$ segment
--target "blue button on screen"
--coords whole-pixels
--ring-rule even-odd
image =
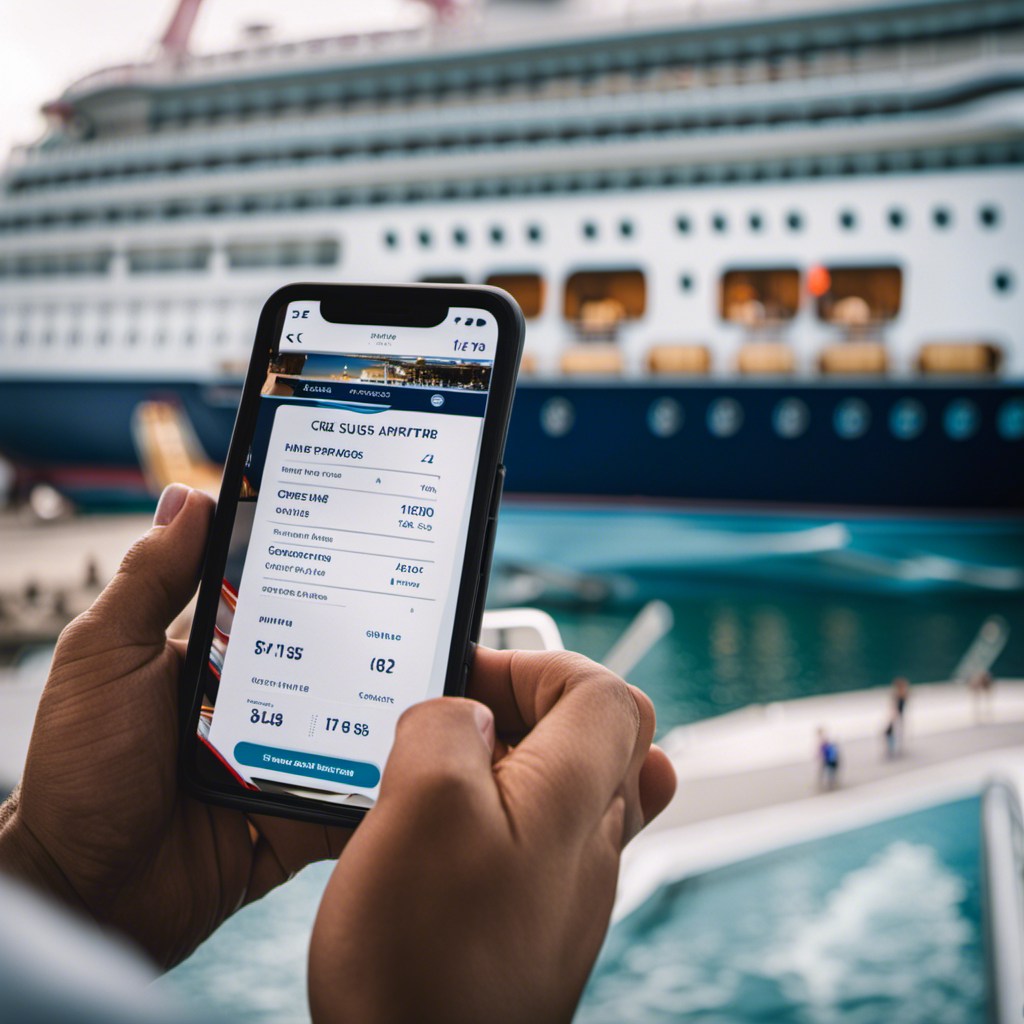
[[[370,789],[376,787],[380,780],[380,771],[375,764],[244,742],[239,742],[234,749],[235,759],[242,764],[249,766]]]

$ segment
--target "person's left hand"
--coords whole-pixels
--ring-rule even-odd
[[[166,629],[195,591],[214,503],[206,494],[175,484],[162,494],[152,529],[128,552],[116,576],[93,606],[62,632],[39,706],[21,786],[0,810],[0,867],[21,876],[133,938],[164,968],[183,960],[231,914],[288,879],[309,862],[338,856],[351,830],[252,815],[202,802],[180,792],[176,773],[178,682],[186,643],[167,639]]]

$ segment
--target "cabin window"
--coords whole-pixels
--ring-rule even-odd
[[[856,226],[857,221],[855,213],[851,210],[845,210],[841,212],[839,219],[840,224],[844,230],[853,230]]]
[[[812,293],[816,295],[818,315],[822,320],[851,328],[865,327],[894,319],[900,311],[902,292],[902,270],[895,266],[817,267],[809,277],[814,279]]]
[[[796,268],[766,268],[762,269],[739,269],[727,271],[721,279],[720,294],[720,316],[725,320],[753,327],[785,321],[793,318],[798,311],[800,300],[800,274]]]
[[[539,224],[530,224],[527,229],[527,236],[530,241],[535,243],[541,241],[542,237],[542,230]]]
[[[993,287],[996,292],[1000,294],[1009,294],[1013,289],[1013,275],[1007,270],[999,270],[993,276]]]
[[[638,269],[620,269],[618,270],[580,271],[571,275],[566,282],[564,301],[564,315],[566,319],[575,322],[584,334],[601,335],[613,333],[621,321],[642,317],[646,307],[646,282],[643,272]]]
[[[129,272],[134,273],[193,271],[204,270],[208,264],[211,248],[209,244],[202,243],[193,245],[177,246],[145,247],[130,248],[127,254]]]
[[[513,296],[519,305],[525,318],[534,318],[541,313],[544,301],[545,283],[542,277],[535,273],[497,273],[490,276],[484,281],[487,285],[501,288]]]
[[[998,225],[1000,218],[1000,214],[999,210],[996,206],[989,204],[982,206],[979,212],[979,218],[982,225],[986,228],[993,228]]]
[[[277,239],[259,240],[230,241],[226,247],[229,267],[233,269],[252,269],[266,267],[330,266],[338,262],[340,247],[336,239]]]
[[[948,208],[942,207],[936,207],[933,212],[933,222],[936,227],[945,229],[951,224],[952,216]]]

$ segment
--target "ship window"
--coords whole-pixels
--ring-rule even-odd
[[[932,216],[934,225],[939,228],[946,228],[951,224],[952,218],[950,210],[944,207],[936,207],[933,211]]]
[[[571,275],[566,282],[564,301],[564,317],[587,328],[599,323],[613,328],[619,321],[641,317],[644,313],[646,305],[646,282],[642,270],[629,268],[616,270],[580,271]]]
[[[754,327],[792,319],[798,310],[800,301],[800,274],[796,268],[732,269],[722,276],[720,290],[720,315],[725,320]]]
[[[900,229],[904,226],[906,218],[904,212],[899,208],[892,208],[888,214],[888,221],[891,227],[895,229]]]
[[[340,246],[336,239],[259,239],[231,242],[226,247],[229,267],[233,269],[253,269],[266,267],[328,266],[338,263]]]
[[[589,239],[593,239],[596,238],[598,231],[596,223],[592,221],[588,221],[583,224],[582,229],[584,236]]]
[[[383,239],[385,246],[393,249],[398,247],[398,237],[395,231],[388,231],[384,233]]]
[[[979,214],[979,219],[982,225],[987,228],[993,228],[998,225],[1000,218],[998,207],[988,204],[981,207]]]
[[[895,266],[849,266],[843,267],[815,268],[815,272],[809,275],[812,293],[818,296],[817,308],[819,317],[825,321],[852,328],[865,327],[895,318],[900,310],[902,294],[902,270]]]
[[[453,242],[459,246],[463,246],[467,244],[468,238],[468,234],[465,228],[458,227],[453,230],[452,234]]]
[[[501,244],[504,240],[504,229],[498,225],[493,225],[490,230],[490,238],[494,244]]]
[[[544,279],[537,273],[497,273],[487,277],[485,284],[500,288],[510,293],[517,302],[526,318],[533,318],[540,314],[543,307],[545,287]]]
[[[1013,287],[1013,275],[1007,270],[999,270],[993,276],[993,286],[996,292],[1006,294],[1012,291]]]
[[[724,233],[727,228],[727,220],[724,214],[720,213],[715,213],[712,218],[712,226],[715,231],[719,233]]]
[[[129,272],[134,273],[199,271],[205,269],[208,263],[211,250],[209,243],[198,243],[194,245],[138,247],[129,249],[127,253]]]
[[[418,233],[418,240],[420,245],[425,248],[430,246],[432,243],[432,236],[430,231],[426,229],[421,229]]]
[[[688,292],[692,291],[694,284],[694,279],[692,275],[688,273],[685,273],[680,276],[679,282],[681,291]]]
[[[0,261],[0,277],[35,277],[93,275],[108,273],[113,254],[111,249],[65,252],[51,252],[20,254],[9,260]]]
[[[621,221],[619,226],[620,234],[624,237],[631,237],[634,233],[634,226],[632,221],[628,220]]]
[[[845,210],[841,212],[839,219],[841,226],[846,230],[852,230],[856,225],[856,214],[851,210]]]
[[[536,243],[541,241],[543,233],[539,224],[530,224],[527,229],[527,236],[530,241]]]
[[[755,232],[761,231],[764,225],[763,217],[760,213],[754,212],[749,215],[749,219],[748,221],[750,229]]]

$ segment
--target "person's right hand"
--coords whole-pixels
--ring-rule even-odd
[[[503,1024],[569,1021],[602,943],[612,911],[621,847],[668,804],[676,785],[669,759],[651,743],[655,726],[654,708],[647,697],[587,658],[564,652],[496,652],[479,648],[469,693],[480,701],[443,698],[414,706],[401,717],[377,802],[349,841],[329,882],[315,926],[310,953],[310,1003],[315,1024],[434,1021]]]

